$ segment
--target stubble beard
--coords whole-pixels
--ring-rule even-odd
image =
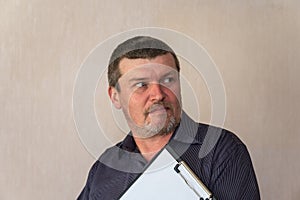
[[[150,118],[150,121],[145,120],[145,123],[141,126],[136,126],[135,124],[133,128],[132,126],[132,130],[135,136],[141,138],[149,138],[158,135],[158,136],[162,136],[167,135],[175,131],[175,130],[179,123],[179,119],[175,118],[174,110],[170,104],[169,106],[170,110],[172,110],[172,113],[168,113],[166,109],[165,114],[163,114],[158,116],[154,116],[150,117],[148,112],[144,112],[145,118],[146,119],[147,117]]]
[[[139,128],[138,132],[137,130],[137,135],[140,137],[144,138],[148,138],[152,137],[156,135],[162,136],[167,135],[173,132],[176,128],[178,124],[177,122],[176,124],[176,120],[174,116],[170,116],[169,119],[167,118],[165,123],[161,124],[155,124],[151,123],[147,124],[142,128]]]

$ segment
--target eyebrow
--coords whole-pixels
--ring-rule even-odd
[[[177,75],[178,73],[178,71],[172,71],[174,70],[170,71],[163,75],[162,77],[165,77],[171,75]]]
[[[144,77],[140,77],[142,78],[135,78],[129,79],[128,83],[129,82],[131,83],[134,82],[145,81],[149,79],[150,78]]]
[[[129,79],[129,82],[131,82],[144,81],[149,80],[149,77],[141,77],[137,78],[133,78]],[[172,71],[174,70],[170,71],[166,73],[161,76],[162,78],[166,77],[170,75],[176,75],[177,73],[177,71]]]

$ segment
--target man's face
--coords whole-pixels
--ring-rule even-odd
[[[181,110],[181,100],[179,74],[178,73],[173,56],[169,53],[164,55],[158,56],[152,59],[130,59],[124,58],[120,61],[119,66],[122,75],[118,82],[121,91],[118,91],[114,88],[110,88],[109,93],[114,105],[118,108],[122,109],[128,124],[134,136],[144,138],[153,136],[158,134],[163,135],[173,132],[180,120]]]

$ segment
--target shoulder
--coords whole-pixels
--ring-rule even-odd
[[[92,179],[93,179],[94,176],[100,164],[99,160],[96,160],[92,166],[89,172],[89,178]]]
[[[217,138],[217,142],[222,144],[223,143],[234,145],[234,146],[245,145],[242,141],[236,134],[231,131],[227,129],[211,125],[207,124],[199,123],[197,137],[203,142],[205,141],[203,140],[211,139],[213,135],[214,136]]]
[[[183,111],[181,122],[176,132],[174,139],[183,142],[195,144],[200,144],[204,148],[211,150],[217,146],[227,147],[225,148],[236,147],[242,145],[244,145],[242,141],[232,132],[224,128],[208,124],[196,122],[185,113]]]
[[[244,176],[251,174],[251,176],[255,177],[252,163],[250,155],[246,146],[242,140],[234,133],[226,129],[207,125],[200,124],[199,127],[202,127],[207,130],[203,140],[203,143],[200,151],[200,155],[204,158],[210,160],[213,172],[212,179],[216,180],[221,177],[225,178],[224,177],[221,172],[225,172],[229,177],[239,179]],[[239,182],[238,180],[235,182]]]
[[[243,142],[236,134],[231,131],[227,129],[222,128],[206,124],[199,123],[198,131],[195,139],[197,139],[199,143],[203,144],[202,145],[200,154],[204,157],[208,154],[212,153],[215,158],[218,157],[218,159],[225,159],[237,154],[241,154],[248,153],[247,147],[246,146]]]
[[[222,128],[214,127],[210,126],[212,131],[206,133],[203,141],[211,137],[210,134],[218,134],[218,140],[213,144],[206,142],[213,147],[207,157],[204,158],[209,160],[211,165],[210,181],[209,186],[213,192],[218,198],[223,199],[260,199],[258,186],[255,174],[250,155],[246,146],[237,135],[230,131]],[[203,127],[208,127],[208,125],[204,125]]]
[[[242,153],[248,152],[247,148],[244,142],[234,133],[233,132],[226,129],[222,129],[222,131],[220,135],[220,137],[216,146],[218,147],[216,150],[216,151],[226,155],[228,154],[228,156],[233,154]]]

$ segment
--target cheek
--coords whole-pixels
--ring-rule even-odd
[[[181,104],[181,94],[180,89],[179,87],[175,87],[173,88],[167,89],[165,93],[166,93],[170,102],[177,104]]]
[[[131,95],[131,98],[129,98],[128,107],[128,111],[131,118],[134,121],[138,123],[139,121],[143,121],[144,117],[145,105],[145,99],[143,97],[134,95]]]

